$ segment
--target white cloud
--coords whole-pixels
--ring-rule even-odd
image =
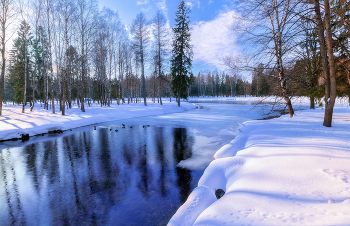
[[[191,2],[187,2],[186,5],[192,9],[193,5],[193,3]]]
[[[236,11],[232,11],[228,12],[223,12],[218,15],[214,20],[206,22],[202,21],[192,26],[192,42],[194,54],[194,63],[204,63],[208,64],[213,65],[222,70],[226,68],[223,63],[223,58],[227,56],[238,55],[240,51],[237,43],[236,42],[237,38],[237,34],[234,33],[230,27],[234,21],[234,15],[236,15]]]
[[[144,12],[150,12],[152,10],[152,6],[148,6],[147,8],[142,8],[141,10]]]
[[[161,10],[163,11],[165,15],[167,15],[167,11],[166,0],[160,0],[156,2],[156,6]]]
[[[187,2],[186,0],[186,5],[190,8],[192,9],[194,5],[197,5],[198,9],[200,6],[200,1],[198,0],[188,0]]]
[[[137,1],[137,5],[140,5],[149,4],[149,0],[146,0],[142,1]]]

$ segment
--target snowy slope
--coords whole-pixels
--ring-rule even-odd
[[[226,145],[216,152],[214,161],[208,166],[199,182],[198,187],[193,191],[184,205],[178,210],[169,223],[170,226],[201,225],[350,225],[350,108],[335,108],[332,128],[322,126],[324,110],[320,109],[297,112],[294,118],[290,118],[286,115],[279,118],[266,121],[250,121],[245,123],[240,133],[230,144]],[[213,191],[220,188],[227,192],[221,199],[217,200]]]
[[[181,103],[180,109],[175,102],[164,101],[162,105],[148,101],[146,108],[143,103],[134,104],[136,103],[120,105],[114,104],[109,107],[101,107],[97,104],[90,107],[86,107],[86,111],[84,114],[76,105],[71,108],[66,110],[66,115],[62,116],[60,111],[52,115],[51,110],[47,111],[42,108],[37,104],[32,113],[28,106],[24,114],[21,113],[21,106],[3,105],[3,115],[0,116],[0,140],[5,140],[13,138],[20,138],[20,134],[29,134],[30,136],[55,130],[65,130],[93,124],[116,120],[133,118],[137,117],[154,115],[158,115],[170,113],[181,112],[187,110],[194,109],[196,105],[184,102]],[[58,109],[60,105],[56,105],[55,108]]]

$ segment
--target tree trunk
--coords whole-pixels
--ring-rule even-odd
[[[159,96],[161,106],[162,104],[162,76],[163,78],[162,74],[159,80],[159,88],[160,86],[159,91]]]
[[[45,96],[44,109],[48,110],[48,88],[49,90],[48,85],[48,65],[45,65],[45,76],[44,87],[45,91],[44,89],[45,94],[44,94]]]
[[[312,95],[312,97],[310,97],[310,109],[315,109],[315,99]]]
[[[27,80],[27,46],[26,42],[27,36],[28,28],[27,26],[29,25],[26,25],[25,30],[25,39],[24,48],[25,52],[24,50],[25,55],[24,57],[25,63],[24,68],[25,66],[24,71],[24,96],[22,108],[22,113],[26,112],[25,111],[26,99]]]
[[[81,48],[82,54],[82,58],[81,75],[81,111],[84,112],[85,112],[85,105],[84,101],[85,95],[85,65],[86,61],[85,50],[85,33],[84,35],[85,29],[84,31],[83,13],[81,16],[82,31],[81,35],[82,49]]]
[[[32,102],[33,100],[30,111],[32,112],[34,107],[35,99],[35,87],[34,89],[35,85],[34,76],[32,78],[32,89],[33,87],[32,96]]]
[[[55,114],[54,96],[53,77],[52,59],[51,46],[51,38],[50,19],[50,7],[48,6],[47,10],[47,14],[48,22],[47,20],[48,37],[48,41],[49,47],[48,45],[49,62],[47,66],[51,68],[48,69],[48,72],[50,72],[51,84],[51,95],[52,109],[52,113]],[[47,97],[48,99],[49,85],[49,77],[47,74]],[[47,0],[47,5],[49,5],[50,0]],[[48,108],[48,101],[47,103],[47,110]]]
[[[146,93],[145,79],[144,70],[144,60],[143,51],[141,55],[141,59],[142,75],[142,94],[144,101],[144,105],[147,106],[146,97],[147,96]],[[142,52],[143,50],[141,46]]]
[[[282,93],[282,95],[285,101],[288,108],[289,114],[291,118],[294,116],[294,110],[291,103],[290,99],[287,93],[286,81],[283,64],[282,59],[282,35],[280,31],[277,31],[277,35],[275,32],[274,35],[275,53],[276,60],[277,64],[278,78],[279,76],[280,85]]]
[[[325,112],[324,122],[323,125],[327,127],[331,127],[332,125],[332,121],[333,109],[335,104],[336,94],[336,76],[334,58],[332,40],[332,34],[330,20],[330,11],[329,0],[325,0],[324,2],[325,8],[325,16],[326,32],[327,36],[326,37],[326,41],[328,52],[328,56],[330,75],[330,96],[328,101],[328,105],[326,105]]]
[[[320,49],[322,59],[322,63],[325,81],[325,108],[324,125],[327,126],[331,126],[331,121],[332,119],[328,116],[332,117],[333,116],[329,114],[330,112],[328,106],[329,102],[328,101],[330,98],[330,72],[329,65],[327,57],[327,51],[324,34],[324,28],[321,15],[320,8],[319,0],[314,0],[315,8],[316,19],[319,39]],[[329,11],[328,12],[328,18],[329,16]],[[329,10],[329,5],[328,4],[328,8]],[[332,109],[333,112],[333,106],[331,109]]]
[[[5,43],[6,34],[5,36],[6,28],[6,21],[4,17],[1,25],[2,27],[1,45],[2,62],[1,75],[1,81],[0,104],[0,115],[2,115],[2,107],[4,91],[5,86],[4,85],[4,78],[6,66],[5,49],[6,41]]]

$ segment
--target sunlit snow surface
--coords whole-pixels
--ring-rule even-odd
[[[85,106],[87,112],[82,112],[77,105],[73,105],[72,109],[67,109],[64,117],[59,110],[59,105],[55,103],[56,114],[53,114],[51,109],[47,110],[44,109],[37,103],[32,113],[27,105],[26,110],[24,114],[22,114],[22,107],[17,105],[7,104],[9,105],[3,105],[3,112],[0,118],[0,140],[5,140],[13,138],[20,138],[20,134],[28,134],[31,136],[55,130],[66,130],[109,121],[127,119],[144,116],[148,116],[174,113],[194,109],[194,105],[184,102],[180,108],[173,102],[165,101],[163,105],[150,102],[146,108],[143,103],[119,104],[113,103],[110,107],[106,106],[101,107],[99,104],[95,103],[91,107]]]
[[[150,102],[146,108],[142,103],[107,107],[93,106],[82,113],[75,105],[73,109],[68,109],[65,116],[38,108],[31,112],[27,109],[25,114],[21,114],[21,106],[5,106],[1,122],[0,134],[3,138],[19,137],[21,133],[39,134],[58,129],[65,130],[64,134],[49,134],[32,137],[27,141],[9,141],[0,143],[0,210],[0,225],[17,224],[43,225],[73,223],[107,225],[141,225],[164,225],[187,198],[190,193],[196,186],[203,171],[213,159],[213,155],[221,146],[230,142],[238,132],[242,122],[251,119],[266,117],[262,112],[264,106],[256,107],[250,100],[237,104],[233,98],[228,102],[219,99],[214,103],[182,103],[180,109],[175,102],[165,102],[163,106]],[[123,124],[127,125],[125,129],[121,128]]]
[[[295,117],[291,118],[287,115],[280,118],[264,121],[249,121],[244,123],[240,133],[231,143],[226,145],[216,152],[214,161],[208,166],[200,180],[197,188],[193,191],[184,205],[178,210],[169,223],[172,226],[179,225],[183,226],[190,225],[350,225],[350,109],[347,105],[340,101],[334,111],[333,124],[331,128],[322,127],[324,110],[320,109],[297,112]],[[214,190],[221,188],[227,193],[220,199],[216,201]]]

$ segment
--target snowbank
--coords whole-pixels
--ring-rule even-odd
[[[181,112],[187,110],[194,109],[195,105],[182,101],[180,109],[177,105],[177,103],[164,101],[162,105],[148,101],[146,108],[143,103],[121,104],[120,105],[114,104],[109,107],[101,107],[96,104],[91,107],[86,107],[86,111],[84,114],[76,105],[71,108],[66,110],[66,115],[62,116],[60,111],[53,115],[50,110],[43,110],[38,103],[31,113],[29,107],[27,107],[25,113],[22,115],[22,106],[3,105],[3,115],[0,116],[0,140],[5,140],[15,138],[20,138],[21,134],[28,134],[31,136],[55,130],[65,130],[109,121],[133,118],[143,116],[159,115],[163,114]],[[55,105],[55,109],[59,109],[59,105]]]
[[[290,118],[286,115],[279,118],[265,121],[249,121],[245,123],[240,133],[231,143],[226,145],[216,152],[214,161],[208,166],[198,184],[199,192],[196,188],[186,202],[177,212],[169,222],[170,226],[183,225],[350,225],[350,108],[334,108],[333,127],[329,128],[322,126],[324,111],[320,109],[297,112],[294,118]],[[220,200],[212,200],[214,190],[221,188],[227,193]]]

